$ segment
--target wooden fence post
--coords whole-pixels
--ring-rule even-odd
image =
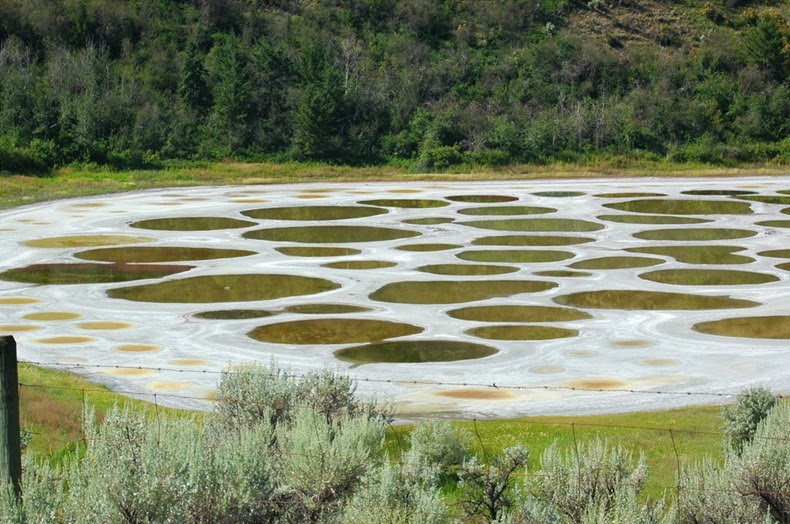
[[[11,483],[18,498],[21,493],[20,481],[21,477],[21,453],[17,359],[16,342],[12,336],[1,336],[0,341],[0,479]]]

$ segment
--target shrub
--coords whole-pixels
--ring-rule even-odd
[[[735,404],[724,408],[722,414],[725,422],[724,429],[730,448],[739,454],[747,443],[751,441],[759,423],[766,417],[771,409],[776,405],[777,399],[766,387],[755,387],[745,391],[738,396]]]

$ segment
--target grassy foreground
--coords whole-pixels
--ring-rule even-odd
[[[674,486],[677,468],[709,456],[717,460],[721,457],[720,407],[702,406],[665,411],[570,417],[533,417],[455,422],[459,429],[469,435],[474,449],[482,457],[494,454],[506,447],[521,443],[530,448],[529,472],[539,469],[539,457],[543,450],[556,440],[562,449],[570,450],[590,439],[599,436],[634,452],[634,457],[644,452],[650,471],[646,492],[650,496],[660,496],[666,487]],[[179,411],[122,396],[72,373],[52,370],[21,363],[19,370],[20,392],[20,414],[22,427],[32,434],[28,451],[40,457],[58,458],[76,449],[83,440],[81,414],[85,401],[94,406],[99,417],[111,406],[130,404],[137,408],[146,410],[150,416],[179,415]],[[393,457],[397,457],[401,447],[407,448],[410,425],[398,425],[388,433],[388,445]]]
[[[654,163],[641,163],[620,159],[608,159],[592,164],[556,164],[545,166],[512,166],[495,169],[468,168],[442,173],[417,173],[391,166],[356,167],[295,163],[280,164],[264,163],[195,163],[155,170],[117,171],[83,168],[62,168],[46,176],[0,175],[0,209],[48,200],[157,188],[195,186],[321,182],[447,180],[491,180],[560,179],[606,177],[672,177],[691,176],[695,177],[765,175],[787,175],[788,166],[749,166],[730,168],[696,164]]]

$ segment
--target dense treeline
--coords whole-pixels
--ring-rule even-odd
[[[167,159],[317,160],[348,163],[397,163],[439,170],[455,164],[489,165],[577,160],[604,154],[703,162],[789,161],[790,145],[790,16],[786,3],[727,0],[695,1],[451,0],[0,0],[0,171],[29,172],[72,163],[92,163],[126,167],[153,165]]]

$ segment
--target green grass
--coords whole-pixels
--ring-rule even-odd
[[[27,364],[20,364],[18,369],[20,388],[20,424],[22,429],[31,433],[31,441],[26,450],[38,456],[48,456],[56,458],[77,448],[83,440],[82,427],[82,409],[86,402],[95,408],[97,416],[101,418],[107,410],[115,405],[130,405],[136,408],[147,410],[153,415],[174,414],[180,411],[167,408],[159,407],[154,404],[129,398],[111,391],[107,388],[91,382],[73,373],[47,369]]]

